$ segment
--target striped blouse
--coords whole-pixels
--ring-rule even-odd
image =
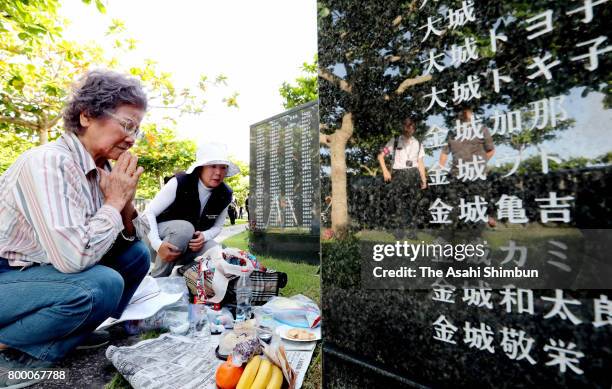
[[[104,197],[99,185],[99,176],[93,159],[75,134],[65,133],[54,142],[31,149],[22,154],[0,178],[0,257],[8,260],[11,266],[29,266],[35,263],[50,264],[62,273],[73,273],[82,271],[96,264],[110,248],[124,226],[119,212],[110,205],[103,205]],[[145,236],[148,231],[148,223],[146,218],[138,216],[134,221],[138,237]],[[110,163],[104,168],[110,171]]]

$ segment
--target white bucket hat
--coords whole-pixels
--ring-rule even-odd
[[[232,162],[229,159],[228,153],[226,145],[218,143],[203,143],[198,148],[196,155],[196,161],[185,171],[190,175],[196,167],[218,164],[228,165],[226,177],[230,177],[239,173],[240,169]]]

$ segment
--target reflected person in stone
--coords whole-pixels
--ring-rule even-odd
[[[448,133],[446,144],[442,150],[439,159],[439,168],[444,169],[448,160],[448,155],[452,153],[452,160],[450,173],[454,180],[448,203],[459,203],[459,198],[464,198],[465,201],[474,201],[473,196],[480,196],[489,202],[488,213],[492,212],[490,194],[490,187],[486,175],[486,163],[495,155],[495,147],[492,136],[487,128],[479,124],[471,108],[463,108],[458,115],[456,130]],[[489,215],[487,223],[494,228],[496,224],[495,219]]]
[[[381,150],[377,157],[383,176],[384,181],[392,183],[389,189],[390,200],[397,207],[396,226],[401,229],[407,225],[412,229],[416,228],[418,205],[422,196],[416,189],[427,189],[427,180],[424,162],[424,147],[414,136],[416,129],[416,120],[406,116],[402,121],[402,134],[389,140]],[[385,160],[386,156],[391,156],[392,164],[392,172],[387,168]],[[414,236],[414,230],[410,234]]]
[[[459,126],[462,127],[457,131],[448,133],[447,142],[440,155],[439,160],[439,166],[443,169],[446,165],[449,153],[453,156],[451,167],[451,174],[460,179],[468,175],[459,169],[460,163],[471,163],[475,158],[480,165],[485,166],[487,161],[491,159],[495,152],[495,146],[491,135],[489,131],[486,127],[478,125],[471,108],[464,108],[458,116]],[[462,130],[461,134],[457,133]]]
[[[152,273],[152,277],[162,277],[170,275],[175,265],[182,265],[190,263],[198,256],[218,244],[214,239],[221,231],[228,212],[228,207],[232,200],[232,189],[223,182],[225,178],[238,174],[241,170],[229,159],[226,145],[211,143],[207,143],[200,146],[197,152],[196,161],[186,172],[178,173],[168,181],[147,207],[145,212],[151,227],[148,238],[152,254],[156,252]]]

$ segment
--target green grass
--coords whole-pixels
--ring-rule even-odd
[[[310,298],[320,306],[320,278],[318,273],[318,266],[302,263],[291,262],[286,258],[261,255],[255,255],[267,268],[286,273],[288,276],[288,282],[286,287],[282,289],[279,295],[289,297],[298,294],[302,294]],[[226,247],[233,247],[241,249],[248,250],[248,230],[222,241]]]
[[[105,385],[104,389],[128,389],[132,388],[128,381],[120,374],[116,373],[111,382],[106,385]]]
[[[245,219],[236,219],[235,221],[235,225],[239,225],[246,224],[249,222]],[[224,223],[224,227],[231,226],[231,222],[230,222],[229,218],[227,218]]]
[[[293,262],[286,258],[257,255],[257,257],[267,268],[286,273],[288,276],[288,282],[286,287],[282,289],[279,295],[289,297],[298,294],[302,294],[310,298],[320,306],[320,277],[318,273],[318,266],[302,263]],[[321,351],[320,343],[315,349],[311,362],[302,387],[305,389],[318,389],[322,387],[321,378],[322,374]],[[248,250],[248,231],[244,231],[223,241],[224,246]],[[130,384],[117,372],[111,382],[105,386],[105,389],[127,389],[131,388]],[[142,340],[158,337],[162,332],[158,331],[150,331],[139,335]],[[244,224],[247,221],[236,219],[237,225],[241,220]]]

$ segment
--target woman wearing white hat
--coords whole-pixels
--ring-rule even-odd
[[[177,174],[164,186],[147,207],[145,212],[151,227],[148,237],[152,249],[157,253],[152,272],[153,277],[169,276],[174,266],[186,264],[218,243],[213,240],[220,232],[228,212],[227,208],[232,198],[232,190],[223,182],[225,178],[239,173],[239,168],[229,160],[226,146],[221,144],[207,143],[199,147],[196,156],[196,161],[186,172]]]

